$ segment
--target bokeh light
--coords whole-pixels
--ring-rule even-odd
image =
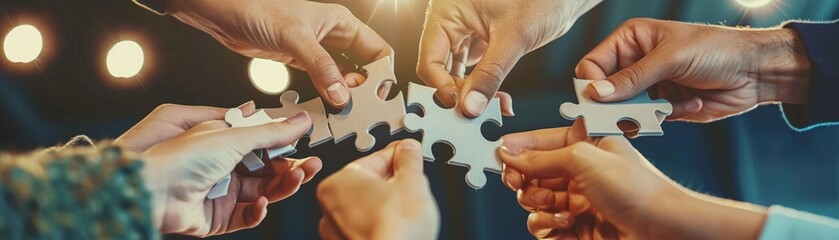
[[[265,59],[255,58],[251,60],[249,67],[249,76],[253,84],[256,88],[264,93],[274,95],[283,92],[289,86],[290,78],[288,70],[283,63]]]
[[[764,6],[772,2],[772,0],[736,0],[738,3],[746,7],[753,8]]]
[[[142,47],[137,42],[126,40],[117,43],[109,51],[106,58],[106,65],[109,72],[112,76],[122,78],[129,78],[138,74],[143,67],[145,59]]]
[[[8,61],[19,63],[27,63],[36,59],[40,54],[43,48],[43,38],[39,30],[35,27],[31,25],[21,25],[12,29],[7,35],[4,41],[4,52]]]

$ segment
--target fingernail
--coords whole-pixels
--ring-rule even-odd
[[[697,112],[701,110],[701,104],[700,102],[696,100],[693,100],[686,103],[685,107],[685,111],[693,113],[693,112]]]
[[[547,205],[547,202],[548,194],[550,194],[550,191],[546,190],[540,190],[532,195],[533,201],[538,205],[542,206]]]
[[[506,109],[507,109],[509,117],[510,116],[515,116],[514,110],[513,109],[513,105],[511,101],[506,104],[507,105]]]
[[[487,105],[488,99],[485,95],[479,92],[475,91],[470,91],[467,95],[464,103],[467,110],[472,114],[477,116],[481,114]]]
[[[327,90],[329,96],[333,103],[337,105],[344,104],[348,99],[348,93],[347,91],[341,83],[337,82],[328,87]]]
[[[511,146],[501,146],[500,148],[502,152],[510,157],[515,157],[519,155],[524,150],[522,149],[517,147]]]
[[[516,180],[514,174],[512,174],[506,173],[504,177],[505,183],[508,187],[514,191],[518,191],[518,188],[511,183]]]
[[[569,224],[569,220],[570,212],[566,211],[562,211],[564,212],[557,213],[553,215],[553,219],[555,223],[561,225],[566,226]]]
[[[414,141],[408,140],[404,140],[399,143],[399,148],[400,148],[404,150],[418,150],[419,148],[418,143]]]
[[[286,120],[287,123],[292,124],[297,124],[305,122],[308,117],[308,113],[304,111],[299,113],[293,117]]]
[[[238,109],[242,110],[248,108],[249,106],[254,104],[254,101],[252,100],[247,102],[246,102],[237,107]]]
[[[611,95],[615,92],[615,88],[613,84],[610,82],[606,80],[599,80],[592,82],[590,85],[596,90],[597,94],[601,97],[606,97]]]

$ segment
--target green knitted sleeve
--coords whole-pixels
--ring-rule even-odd
[[[0,154],[0,217],[0,236],[6,239],[156,239],[160,237],[151,220],[150,193],[145,189],[140,173],[143,162],[129,156],[118,147],[106,143],[96,147],[67,147],[44,150],[24,155]]]

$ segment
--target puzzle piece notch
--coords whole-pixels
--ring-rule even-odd
[[[408,99],[408,105],[418,105],[424,112],[423,118],[416,114],[407,114],[404,119],[405,128],[410,132],[422,131],[423,156],[426,160],[435,161],[431,148],[434,143],[441,142],[450,146],[453,150],[453,157],[447,162],[450,164],[469,168],[465,176],[466,183],[472,188],[479,189],[486,185],[487,178],[483,171],[501,173],[501,163],[495,150],[501,145],[501,141],[489,141],[484,138],[481,131],[481,125],[485,122],[489,121],[501,126],[502,124],[499,98],[492,98],[483,114],[476,118],[468,118],[456,107],[449,109],[439,107],[434,101],[434,95],[436,89],[409,82]]]
[[[368,132],[377,126],[384,124],[389,125],[391,135],[401,131],[404,127],[402,120],[405,115],[405,106],[401,91],[391,100],[383,100],[378,97],[378,88],[386,82],[392,82],[395,86],[396,80],[392,66],[390,57],[386,57],[362,67],[368,74],[367,80],[358,87],[350,88],[350,100],[346,107],[338,114],[329,114],[328,120],[333,139],[337,143],[354,135],[356,136],[355,145],[358,150],[364,152],[368,151],[375,146],[375,137]]]
[[[573,120],[582,117],[584,121],[588,136],[619,136],[625,134],[617,125],[618,122],[626,120],[634,122],[640,128],[636,136],[659,136],[664,135],[660,125],[664,118],[668,115],[672,113],[672,105],[667,101],[663,99],[652,100],[646,92],[644,92],[628,100],[617,102],[604,103],[593,100],[586,92],[587,86],[594,80],[574,79],[575,91],[579,104],[574,104],[569,102],[563,103],[560,107],[560,113],[565,119]]]
[[[301,112],[307,112],[312,120],[312,126],[307,134],[310,139],[308,146],[311,148],[326,142],[332,139],[332,135],[330,131],[325,108],[320,97],[298,104],[299,98],[299,94],[295,91],[285,91],[280,97],[281,108],[276,108],[264,109],[268,116],[275,119],[282,118],[290,118]],[[291,146],[296,146],[297,142],[296,140]]]

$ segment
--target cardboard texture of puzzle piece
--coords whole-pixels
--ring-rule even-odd
[[[432,144],[439,142],[449,145],[455,153],[448,163],[469,168],[465,178],[468,185],[476,189],[482,188],[488,180],[483,171],[501,173],[501,163],[496,153],[496,149],[501,145],[501,141],[489,141],[482,136],[481,125],[488,120],[501,127],[502,123],[499,99],[494,97],[488,104],[483,114],[476,118],[468,118],[456,107],[449,109],[439,107],[433,100],[436,89],[409,82],[408,95],[408,106],[417,105],[423,109],[423,118],[416,114],[407,114],[404,119],[404,125],[409,132],[422,131],[423,157],[427,160],[433,161]]]
[[[233,127],[235,128],[240,127],[248,127],[262,125],[267,123],[285,121],[285,118],[274,119],[267,115],[264,110],[259,110],[255,113],[247,117],[245,117],[242,111],[237,108],[230,108],[225,116],[225,121]],[[253,153],[246,155],[242,162],[251,171],[255,171],[260,169],[265,166],[261,159],[250,155]],[[269,158],[270,160],[278,156],[292,154],[297,151],[292,145],[279,148],[267,150]]]
[[[405,115],[405,106],[401,91],[394,99],[385,101],[378,97],[378,89],[384,83],[389,81],[396,85],[396,81],[390,57],[378,60],[363,67],[367,73],[367,80],[358,87],[350,88],[350,101],[344,109],[339,114],[329,114],[328,121],[335,143],[356,135],[355,145],[358,150],[364,152],[369,151],[375,144],[375,138],[368,132],[375,127],[384,124],[390,125],[390,134],[395,134],[403,129],[402,119]]]
[[[626,120],[634,122],[640,128],[636,136],[659,136],[663,135],[663,131],[660,125],[666,116],[672,113],[672,105],[664,99],[652,100],[646,92],[625,101],[608,103],[598,102],[589,97],[585,90],[592,80],[574,79],[575,91],[579,104],[575,104],[567,102],[560,105],[560,112],[563,117],[571,121],[582,116],[588,136],[617,136],[625,134],[617,125],[618,122]]]
[[[280,97],[281,108],[270,108],[263,109],[270,117],[275,119],[282,118],[290,118],[301,112],[307,112],[312,120],[312,127],[307,134],[310,139],[308,146],[313,147],[328,141],[332,139],[332,135],[330,131],[326,114],[326,111],[320,97],[298,104],[299,98],[299,94],[295,91],[285,91]],[[296,140],[291,146],[296,146],[297,142]]]

